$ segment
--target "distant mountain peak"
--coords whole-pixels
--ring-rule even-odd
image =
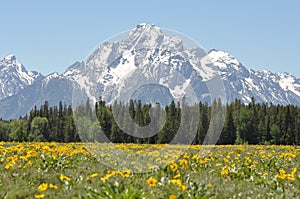
[[[13,54],[11,54],[1,59],[0,60],[0,65],[2,65],[2,69],[4,65],[5,66],[10,67],[15,65],[16,67],[16,65],[21,66],[21,65],[17,60],[16,56]]]
[[[143,23],[141,23],[136,26],[137,29],[142,28],[149,28],[153,27],[160,28],[158,27],[153,24]]]
[[[11,54],[7,56],[0,61],[16,61],[16,56],[13,54]]]
[[[154,46],[154,43],[157,43],[159,45],[160,43],[163,39],[165,35],[164,34],[160,28],[154,25],[146,24],[147,23],[143,23],[138,25],[137,25],[135,29],[134,29],[129,33],[129,37],[125,40],[126,43],[130,43],[138,45],[145,45]]]
[[[27,71],[25,67],[20,63],[18,61],[15,55],[11,54],[1,59],[0,60],[0,100],[5,98],[16,94],[26,87],[32,84],[37,80],[42,78],[43,77],[40,73],[33,71]]]
[[[132,33],[138,32],[139,33],[143,32],[148,33],[154,32],[162,34],[161,28],[153,24],[142,23],[138,25],[137,24],[136,29],[135,27],[132,31]]]

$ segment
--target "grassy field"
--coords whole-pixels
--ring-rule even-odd
[[[212,148],[208,146],[152,145],[118,144],[94,144],[72,143],[68,144],[52,143],[2,143],[0,145],[0,198],[141,198],[268,198],[300,198],[300,148],[291,146],[243,146],[239,145],[223,146],[216,146]]]

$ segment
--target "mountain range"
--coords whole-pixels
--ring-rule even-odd
[[[187,99],[191,99],[190,103],[201,100],[209,103],[212,99],[212,93],[218,93],[224,91],[225,100],[229,102],[239,99],[245,103],[251,102],[251,97],[255,98],[257,102],[265,102],[285,105],[289,104],[300,105],[300,79],[288,73],[274,73],[266,70],[258,71],[247,68],[229,53],[213,49],[207,52],[199,47],[187,48],[183,40],[177,35],[167,34],[159,27],[147,24],[141,24],[135,27],[123,40],[102,43],[85,61],[77,62],[67,68],[63,74],[54,73],[44,76],[40,72],[29,71],[18,61],[15,55],[10,55],[0,60],[0,80],[1,84],[0,97],[0,117],[7,119],[23,116],[36,105],[40,106],[47,100],[50,105],[57,105],[59,101],[69,104],[76,104],[82,102],[88,97],[94,102],[101,96],[108,103],[115,101],[127,100],[131,98],[138,98],[145,102],[155,103],[157,101],[164,105],[169,103],[172,99],[179,100],[185,95]],[[219,79],[219,83],[213,81]]]

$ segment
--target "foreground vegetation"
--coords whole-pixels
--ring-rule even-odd
[[[216,146],[210,150],[210,146],[204,146],[194,145],[190,147],[181,145],[153,145],[119,144],[110,146],[110,150],[104,151],[108,146],[104,144],[95,144],[71,143],[67,144],[57,143],[18,143],[0,142],[0,198],[144,198],[262,198],[297,198],[300,194],[300,148],[291,146],[254,146],[238,145]],[[149,159],[155,160],[152,164],[148,164],[148,170],[137,172],[132,171],[139,168],[139,161],[130,160],[123,156],[129,153],[136,154],[142,154]],[[91,154],[88,150],[91,146],[105,153]],[[167,147],[170,153],[166,154],[160,149]],[[114,164],[114,160],[119,162],[119,166]],[[156,163],[165,163],[164,167]],[[100,155],[103,159],[98,162]],[[127,160],[131,164],[125,164]],[[183,154],[182,149],[186,150]]]

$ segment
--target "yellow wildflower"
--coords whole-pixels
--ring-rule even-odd
[[[186,159],[190,158],[188,157],[190,156],[186,153],[185,152],[183,157]]]
[[[288,174],[287,177],[289,180],[294,181],[295,181],[295,178],[293,174]]]
[[[62,181],[66,180],[67,181],[71,181],[71,178],[62,174],[60,174],[60,180]]]
[[[56,153],[52,153],[52,157],[55,161],[57,158],[57,157]]]
[[[188,188],[184,185],[179,185],[179,189],[180,188],[184,191]]]
[[[280,174],[286,174],[286,171],[282,169],[279,170]]]
[[[122,177],[126,178],[130,177],[131,173],[131,171],[127,169],[125,169],[122,173]]]
[[[51,184],[50,182],[49,187],[51,189],[58,189],[58,186],[54,184]]]
[[[175,179],[176,179],[180,177],[182,175],[179,173],[172,178]]]
[[[98,175],[98,173],[94,173],[89,176],[92,178],[99,176]]]
[[[192,159],[198,159],[199,158],[199,154],[197,153],[194,155],[193,155]]]
[[[183,159],[179,160],[180,165],[184,168],[187,168],[188,166],[188,161],[186,159]]]
[[[149,178],[148,178],[146,182],[148,186],[153,187],[155,187],[157,183],[157,180],[155,178],[151,177]]]
[[[209,160],[208,158],[203,158],[205,159],[200,159],[200,163],[203,164],[207,163]]]
[[[41,194],[36,194],[35,197],[36,198],[38,199],[46,197],[45,196],[45,194],[43,193]]]
[[[227,166],[225,166],[221,171],[222,176],[223,175],[227,175],[229,172],[229,170]]]
[[[28,161],[27,165],[31,167],[33,164],[31,160],[29,161]]]
[[[174,195],[170,195],[169,199],[176,199],[176,196]]]
[[[282,174],[278,175],[278,174],[274,177],[281,179],[284,179],[288,176],[286,174]]]
[[[104,182],[109,178],[102,177],[99,179],[103,182]],[[90,179],[87,179],[88,182]]]
[[[293,174],[293,175],[297,172],[297,168],[295,166],[292,170],[291,174]]]
[[[173,179],[169,181],[171,182],[171,183],[175,185],[181,185],[181,180],[179,179]]]
[[[43,183],[39,185],[38,188],[39,191],[46,191],[48,188],[48,184],[47,183]]]
[[[5,169],[8,169],[14,167],[14,162],[10,162],[6,164]]]
[[[177,163],[174,162],[170,164],[170,168],[173,172],[177,171],[178,167]]]

